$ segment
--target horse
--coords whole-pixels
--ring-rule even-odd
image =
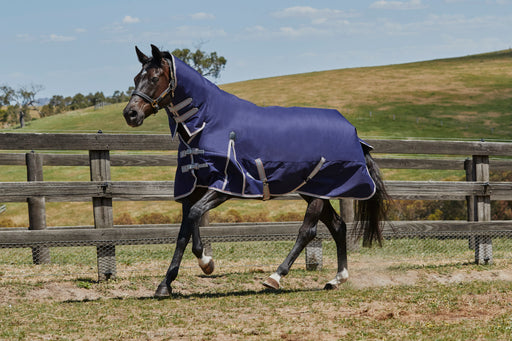
[[[172,138],[177,135],[180,140],[174,192],[175,199],[182,204],[182,220],[172,260],[164,278],[156,290],[155,297],[169,297],[172,292],[171,284],[177,278],[181,261],[186,247],[192,237],[192,251],[204,273],[208,275],[215,271],[213,258],[205,254],[200,235],[200,220],[205,213],[232,198],[268,200],[291,192],[297,193],[307,202],[307,208],[294,245],[282,264],[261,284],[269,290],[281,289],[281,279],[289,273],[291,266],[308,243],[315,238],[319,220],[326,225],[336,244],[338,265],[335,277],[325,285],[324,289],[335,289],[348,280],[347,247],[347,227],[328,199],[351,198],[357,199],[355,234],[363,239],[363,246],[371,246],[375,242],[382,246],[382,223],[386,219],[387,195],[378,166],[370,154],[372,147],[357,137],[356,129],[336,110],[295,107],[261,107],[223,91],[192,68],[168,52],[151,45],[152,56],[147,56],[135,46],[136,54],[143,68],[134,78],[135,88],[122,114],[130,127],[139,127],[148,116],[158,113],[162,108],[167,112]]]

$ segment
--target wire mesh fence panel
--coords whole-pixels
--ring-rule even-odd
[[[174,249],[174,244],[167,240],[159,244],[147,244],[143,241],[139,241],[140,245],[110,245],[106,242],[99,246],[50,247],[51,262],[47,264],[33,265],[33,250],[38,248],[0,248],[0,278],[27,277],[84,277],[97,280],[98,268],[103,266],[97,259],[97,248],[102,248],[114,258],[101,258],[115,262],[116,276],[120,278],[137,274],[148,276],[162,276],[168,268]],[[475,264],[475,248],[480,235],[463,235],[455,233],[447,233],[440,236],[427,237],[423,235],[415,238],[386,234],[382,247],[365,248],[360,245],[349,250],[349,267],[401,267],[405,268],[463,264]],[[204,241],[210,243],[217,271],[272,271],[284,260],[295,242],[291,240],[221,242],[212,238]],[[316,270],[337,268],[336,244],[330,239],[317,239],[312,242],[314,247],[302,253],[309,253],[315,264],[309,264],[303,254],[297,260],[292,269],[309,269],[314,265]],[[486,232],[485,239],[491,242],[493,261],[512,261],[512,239],[508,231]],[[201,272],[189,247],[186,252],[182,264],[183,268]],[[110,263],[107,268],[113,268]]]

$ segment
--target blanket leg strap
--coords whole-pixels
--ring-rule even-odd
[[[258,172],[259,177],[263,184],[263,200],[269,200],[270,198],[270,193],[269,186],[265,171],[264,169],[262,160],[259,158],[255,160],[255,161]]]
[[[295,188],[292,192],[294,192],[298,190],[314,177],[321,169],[324,164],[326,160],[324,157],[321,157],[320,161],[318,163],[309,175],[299,186]]]

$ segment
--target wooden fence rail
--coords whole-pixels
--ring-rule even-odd
[[[0,165],[27,166],[27,182],[0,182],[0,202],[28,202],[29,224],[28,229],[7,228],[0,231],[0,247],[32,247],[35,264],[49,262],[49,247],[71,245],[95,245],[98,249],[98,270],[99,280],[115,276],[115,245],[171,242],[176,238],[178,229],[177,225],[153,226],[113,226],[112,201],[173,200],[173,181],[111,181],[109,168],[121,166],[177,166],[176,155],[161,153],[177,151],[177,142],[170,139],[169,135],[79,134],[34,134],[0,133]],[[489,159],[493,157],[512,157],[512,143],[443,141],[384,140],[367,140],[375,147],[374,154],[381,168],[412,169],[451,169],[466,170],[466,181],[385,181],[389,194],[396,199],[433,200],[466,200],[468,204],[468,221],[433,221],[392,222],[393,230],[387,224],[384,236],[402,238],[455,236],[472,240],[477,263],[492,263],[492,237],[497,231],[508,236],[512,235],[511,223],[504,221],[490,221],[490,200],[512,200],[512,182],[489,182],[489,167],[498,170],[512,170],[512,161],[505,159]],[[214,241],[294,239],[300,222],[285,223],[215,224],[202,227],[202,237]],[[53,228],[46,226],[45,203],[50,201],[64,202],[77,201],[92,202],[94,221],[94,227]],[[41,170],[46,166],[86,166],[90,168],[91,181],[44,181]],[[353,215],[351,202],[343,200],[340,204],[342,213],[350,228]],[[319,240],[329,237],[326,228],[320,225],[318,239],[313,245],[318,254]],[[160,152],[154,155],[140,154],[111,154],[111,151],[142,151]],[[279,199],[298,199],[298,195],[290,194]],[[321,266],[321,257],[315,254],[316,267]],[[314,268],[314,261],[305,260],[307,264]],[[56,153],[52,151],[68,151],[69,154]],[[410,154],[415,157],[403,157]]]

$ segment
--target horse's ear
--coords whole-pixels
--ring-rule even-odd
[[[149,57],[148,57],[138,49],[137,45],[135,48],[137,54],[138,60],[141,62],[139,63],[145,64],[149,59]]]
[[[151,44],[153,59],[155,61],[159,63],[160,63],[163,57],[162,53],[155,45]]]

